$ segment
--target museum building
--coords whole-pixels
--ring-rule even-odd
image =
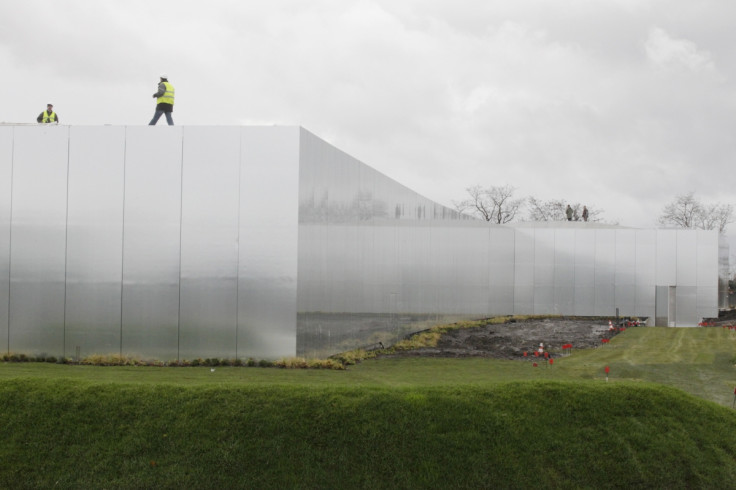
[[[727,306],[728,244],[716,231],[632,228],[588,222],[554,222],[495,225],[468,217],[427,199],[299,127],[0,125],[0,351],[35,356],[80,356],[114,354],[151,359],[322,357],[350,349],[390,343],[435,324],[497,315],[532,314],[646,318],[649,326],[695,326]]]

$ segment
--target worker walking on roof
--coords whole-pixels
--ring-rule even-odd
[[[37,120],[38,123],[50,123],[54,122],[59,123],[58,115],[53,111],[53,104],[47,104],[47,109],[38,115]]]
[[[175,93],[173,85],[169,83],[167,75],[164,73],[160,75],[160,81],[157,92],[153,94],[153,98],[157,98],[157,104],[154,116],[148,125],[155,125],[163,113],[165,114],[168,125],[174,125],[171,113],[173,112],[174,100]]]

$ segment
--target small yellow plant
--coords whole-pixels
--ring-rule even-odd
[[[300,357],[292,357],[288,358],[282,358],[273,363],[277,367],[288,369],[336,369],[340,370],[345,368],[343,363],[334,359],[307,359]]]
[[[135,358],[123,356],[116,354],[93,354],[82,359],[79,363],[84,365],[105,366],[132,366],[141,364],[140,360]]]

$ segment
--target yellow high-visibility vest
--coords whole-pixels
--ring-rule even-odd
[[[44,111],[43,116],[42,123],[48,123],[53,122],[57,119],[56,118],[55,112],[48,113],[47,111]]]
[[[157,99],[157,103],[167,103],[173,106],[174,102],[175,92],[173,85],[166,81],[162,82],[165,86],[165,90],[164,94]]]

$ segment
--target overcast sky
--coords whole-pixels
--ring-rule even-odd
[[[512,185],[518,197],[571,200],[602,210],[604,220],[627,226],[653,227],[666,202],[692,190],[704,203],[736,203],[734,168],[736,157],[736,2],[725,0],[317,0],[211,1],[165,0],[1,0],[0,5],[0,122],[31,122],[52,101],[63,125],[143,125],[152,118],[159,73],[166,72],[176,89],[175,122],[179,125],[229,125],[272,124],[301,126],[422,195],[446,205],[464,199],[467,186]],[[730,225],[728,235],[736,235],[736,224]]]

